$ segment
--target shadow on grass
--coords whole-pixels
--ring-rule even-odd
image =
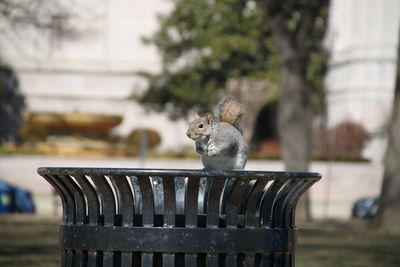
[[[0,267],[20,267],[24,266],[41,267],[53,267],[60,266],[60,255],[58,247],[58,226],[56,221],[40,220],[33,216],[0,216]]]
[[[307,229],[299,230],[298,235],[298,243],[296,255],[296,267],[306,267],[322,266],[326,267],[335,266],[367,267],[372,266],[394,267],[400,266],[400,236],[393,236],[374,232],[367,228],[365,224],[361,224],[357,222],[340,223],[333,226],[331,222],[320,222]]]

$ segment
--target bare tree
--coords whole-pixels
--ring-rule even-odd
[[[80,18],[80,13],[73,11],[72,7],[67,5],[66,1],[54,0],[0,0],[0,25],[6,28],[16,30],[25,29],[34,29],[57,38],[77,38],[80,34],[76,21]]]
[[[396,81],[395,86],[394,99],[388,133],[388,141],[385,160],[384,173],[383,181],[379,203],[378,211],[372,223],[372,226],[377,229],[385,232],[400,233],[400,44],[398,44]],[[399,42],[400,40],[400,30],[399,32]]]
[[[5,65],[0,61],[0,126],[0,144],[4,142],[18,142],[18,130],[23,120],[24,97],[20,93],[18,89],[18,80],[16,76],[14,71],[9,66]]]

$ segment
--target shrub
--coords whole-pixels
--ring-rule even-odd
[[[150,150],[154,148],[161,143],[161,138],[157,131],[149,129],[137,129],[133,131],[125,138],[125,143],[131,146],[137,147],[141,146],[140,145],[141,134],[143,133],[147,134],[147,146]]]
[[[314,132],[314,140],[312,152],[314,158],[323,159],[348,160],[362,160],[362,152],[370,138],[368,133],[363,126],[356,122],[346,121],[339,124],[332,129],[316,129]]]
[[[48,135],[49,133],[47,129],[41,125],[33,123],[32,124],[30,121],[26,121],[19,130],[19,133],[23,141],[33,142],[44,141]]]
[[[334,139],[333,150],[335,155],[340,157],[361,158],[362,151],[367,143],[370,139],[368,132],[364,129],[362,125],[352,122],[344,122],[339,124],[333,129]]]

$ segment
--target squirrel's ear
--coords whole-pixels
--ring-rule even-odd
[[[196,112],[194,120],[195,119],[201,118],[200,117],[198,113],[197,113]]]
[[[205,116],[205,119],[209,125],[213,120],[213,118],[211,113],[207,112]]]

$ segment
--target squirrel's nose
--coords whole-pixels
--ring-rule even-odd
[[[188,130],[186,134],[188,137],[191,137],[191,134]]]

